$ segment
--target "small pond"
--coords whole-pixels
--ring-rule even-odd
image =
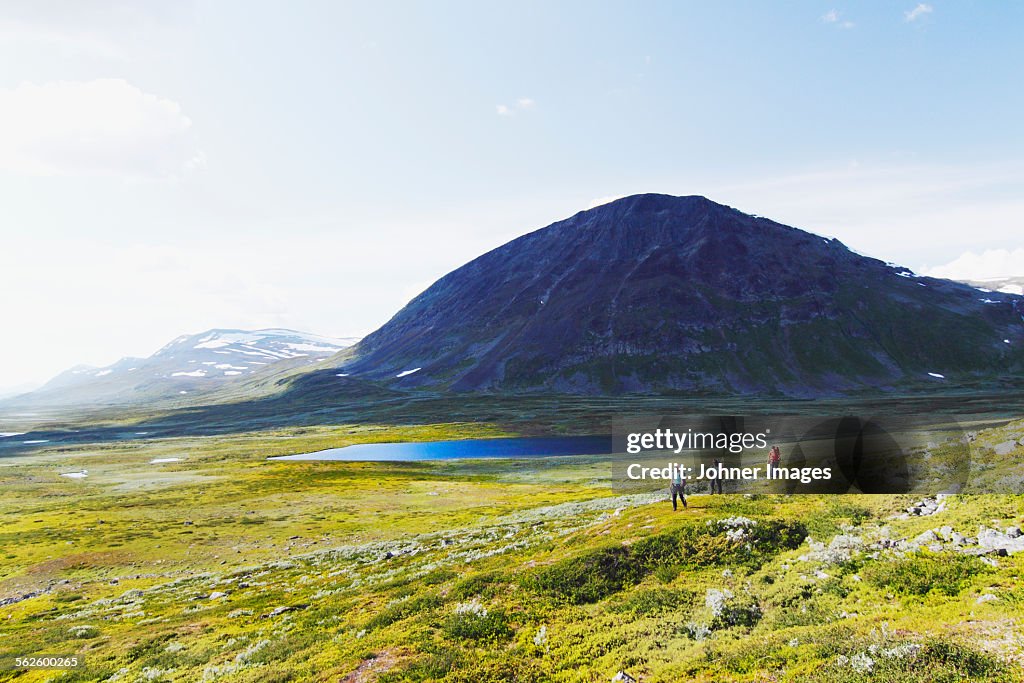
[[[308,453],[270,458],[274,460],[317,461],[406,461],[497,458],[564,456],[610,454],[612,450],[612,438],[608,435],[589,435],[591,436],[495,438],[426,442],[360,444]]]

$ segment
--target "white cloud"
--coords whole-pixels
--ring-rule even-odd
[[[931,5],[924,3],[919,3],[912,9],[905,12],[905,20],[908,22],[913,22],[925,15],[929,14],[933,12],[933,8]]]
[[[958,280],[981,280],[1024,276],[1024,247],[1012,250],[1004,249],[991,249],[976,253],[972,251],[967,251],[954,260],[943,265],[928,269],[923,273],[930,276]]]
[[[835,9],[832,9],[821,16],[821,20],[823,23],[832,24],[845,29],[850,29],[855,26],[854,22],[842,19],[839,11]]]
[[[536,102],[532,98],[526,97],[522,97],[517,99],[513,105],[500,104],[496,105],[496,111],[499,116],[514,116],[519,112],[531,110],[536,106]]]
[[[176,102],[143,91],[122,79],[100,79],[86,82],[59,81],[40,85],[25,83],[13,88],[0,89],[0,169],[28,175],[109,175],[127,178],[160,178],[176,176],[186,170],[203,164],[203,158],[192,133],[192,123]]]

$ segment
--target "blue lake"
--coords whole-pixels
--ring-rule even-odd
[[[318,461],[408,461],[491,458],[536,457],[611,454],[612,450],[612,437],[605,435],[590,436],[493,438],[427,442],[360,444],[308,453],[269,458],[275,460]]]

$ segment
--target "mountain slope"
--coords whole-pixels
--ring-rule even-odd
[[[136,402],[200,393],[204,394],[223,388],[227,385],[273,369],[311,364],[333,355],[354,343],[356,339],[333,339],[285,329],[269,329],[250,331],[230,329],[215,329],[198,334],[178,337],[148,358],[124,358],[111,365],[100,368],[78,366],[62,373],[37,390],[12,400],[20,405],[74,405],[90,403],[113,403]]]
[[[390,381],[393,386],[425,386],[463,390],[547,390],[592,393],[680,390],[731,393],[781,393],[812,396],[853,390],[1021,373],[1024,344],[1021,296],[983,292],[968,285],[924,277],[852,252],[839,242],[736,211],[703,198],[637,194],[584,212],[500,246],[440,279],[355,348],[338,367],[352,377]]]

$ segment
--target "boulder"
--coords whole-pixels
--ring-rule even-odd
[[[925,545],[930,544],[938,540],[938,538],[934,531],[929,530],[922,533],[913,539],[912,543],[916,545]]]
[[[1014,441],[1010,440],[999,444],[994,447],[994,450],[997,455],[1008,455],[1012,453],[1017,448],[1018,444]]]

